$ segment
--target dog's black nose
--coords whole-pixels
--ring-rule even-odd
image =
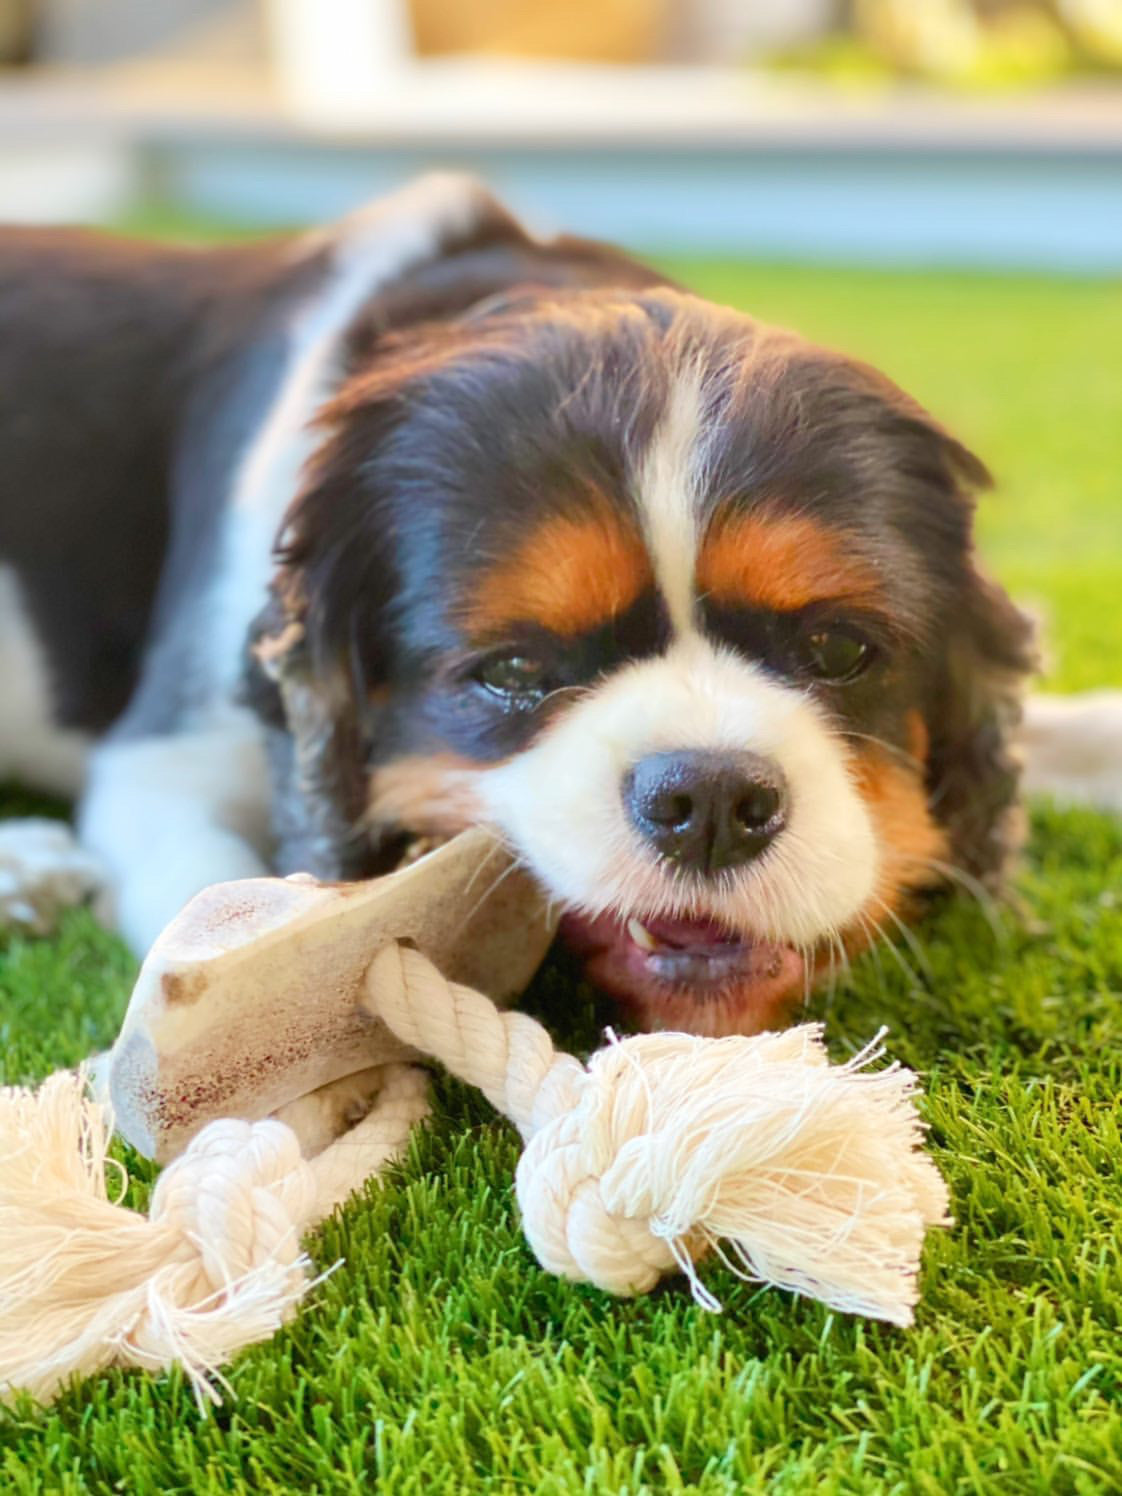
[[[785,825],[786,791],[783,775],[774,762],[753,754],[695,750],[658,753],[642,759],[626,776],[623,787],[624,803],[635,826],[662,856],[689,871],[710,873],[744,864],[761,854]]]

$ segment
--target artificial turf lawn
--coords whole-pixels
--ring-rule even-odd
[[[930,1142],[952,1186],[956,1227],[929,1240],[917,1326],[908,1332],[857,1321],[708,1272],[727,1309],[720,1318],[697,1309],[678,1283],[637,1302],[618,1302],[543,1274],[522,1242],[509,1187],[517,1143],[474,1094],[442,1082],[435,1121],[418,1135],[406,1163],[327,1225],[311,1243],[318,1262],[347,1259],[288,1330],[233,1364],[229,1403],[203,1422],[182,1379],[113,1373],[72,1389],[46,1412],[25,1404],[0,1419],[0,1488],[7,1492],[321,1492],[568,1491],[1097,1493],[1122,1489],[1122,1144],[1122,824],[1102,816],[1036,807],[1017,916],[965,902],[944,909],[918,930],[918,944],[864,958],[847,988],[817,1006],[840,1058],[887,1022],[894,1054],[926,1073]],[[671,267],[696,288],[879,361],[987,457],[1002,483],[980,519],[985,551],[1001,577],[1050,613],[1051,681],[1063,689],[1122,682],[1122,286],[968,275],[809,270],[706,263]],[[111,1041],[128,992],[133,962],[85,913],[73,913],[54,941],[0,940],[0,1027],[6,1080],[29,1080]],[[531,999],[568,1041],[589,1043],[600,1017],[561,967],[541,977]]]

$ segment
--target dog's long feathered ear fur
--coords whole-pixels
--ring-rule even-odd
[[[1018,797],[1020,765],[1015,745],[1027,677],[1037,666],[1034,625],[998,585],[979,571],[967,528],[967,548],[952,599],[952,620],[949,635],[941,641],[942,661],[926,716],[929,738],[928,783],[931,808],[948,833],[952,864],[991,887],[998,886],[1010,859],[1023,840],[1023,820]],[[991,486],[990,475],[981,461],[927,417],[923,419],[945,466],[945,482],[970,525],[974,491]]]
[[[372,704],[385,666],[378,652],[386,633],[384,614],[394,586],[386,547],[370,543],[377,530],[377,500],[364,476],[371,452],[378,446],[382,413],[375,406],[360,419],[328,430],[285,522],[269,603],[251,627],[246,695],[268,728],[278,866],[282,872],[305,870],[327,880],[371,876],[392,863],[391,848],[377,845],[365,824],[366,766],[370,750]]]
[[[1023,820],[1018,799],[1020,764],[1015,747],[1026,677],[1036,666],[1033,625],[998,586],[972,569],[957,627],[947,647],[943,674],[927,719],[930,737],[929,782],[932,809],[949,834],[952,863],[990,886],[998,884],[1011,856],[1023,838]]]
[[[399,588],[392,555],[389,480],[380,474],[378,460],[403,417],[408,388],[441,365],[465,334],[455,325],[427,324],[400,335],[390,331],[316,416],[324,435],[307,468],[280,535],[270,602],[251,628],[246,696],[269,727],[277,862],[282,871],[307,870],[325,879],[357,878],[387,871],[401,849],[401,836],[388,829],[380,842],[366,815],[366,771],[376,737],[380,688],[385,680],[391,609]]]
[[[281,871],[307,870],[325,879],[359,878],[388,870],[401,847],[395,834],[381,844],[366,821],[366,771],[377,727],[378,699],[388,665],[389,612],[398,587],[387,533],[391,522],[374,461],[401,418],[403,389],[425,369],[423,357],[405,358],[392,335],[385,340],[389,353],[341,390],[317,417],[324,434],[282,528],[270,601],[251,629],[246,694],[269,728],[277,859]]]
[[[277,869],[283,873],[306,871],[331,880],[366,877],[380,870],[374,849],[361,829],[365,790],[362,768],[365,757],[356,698],[338,671],[321,672],[314,663],[307,634],[305,605],[292,578],[282,572],[274,582],[270,601],[251,627],[245,695],[264,723],[274,793],[272,797]]]

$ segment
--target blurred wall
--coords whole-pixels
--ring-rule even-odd
[[[255,0],[38,0],[36,54],[43,60],[67,64],[95,65],[169,51],[184,59],[247,62],[261,60],[265,54],[265,31],[262,10]]]
[[[803,42],[822,31],[832,18],[836,0],[619,0],[370,0],[370,4],[401,5],[421,56],[455,52],[627,62],[660,59],[737,62],[765,52]],[[181,57],[216,57],[228,61],[264,61],[269,0],[0,0],[0,38],[6,17],[38,10],[37,51],[41,59],[68,64],[99,64],[169,51]],[[331,0],[320,0],[323,24],[331,25]]]

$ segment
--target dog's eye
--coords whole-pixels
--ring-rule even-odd
[[[817,679],[837,684],[847,683],[861,674],[871,661],[873,653],[872,646],[858,635],[841,629],[820,629],[805,636],[801,643],[802,664],[806,671]]]
[[[485,689],[507,700],[520,704],[531,704],[540,700],[546,691],[545,668],[540,661],[528,656],[514,654],[492,658],[478,670],[475,678]]]

